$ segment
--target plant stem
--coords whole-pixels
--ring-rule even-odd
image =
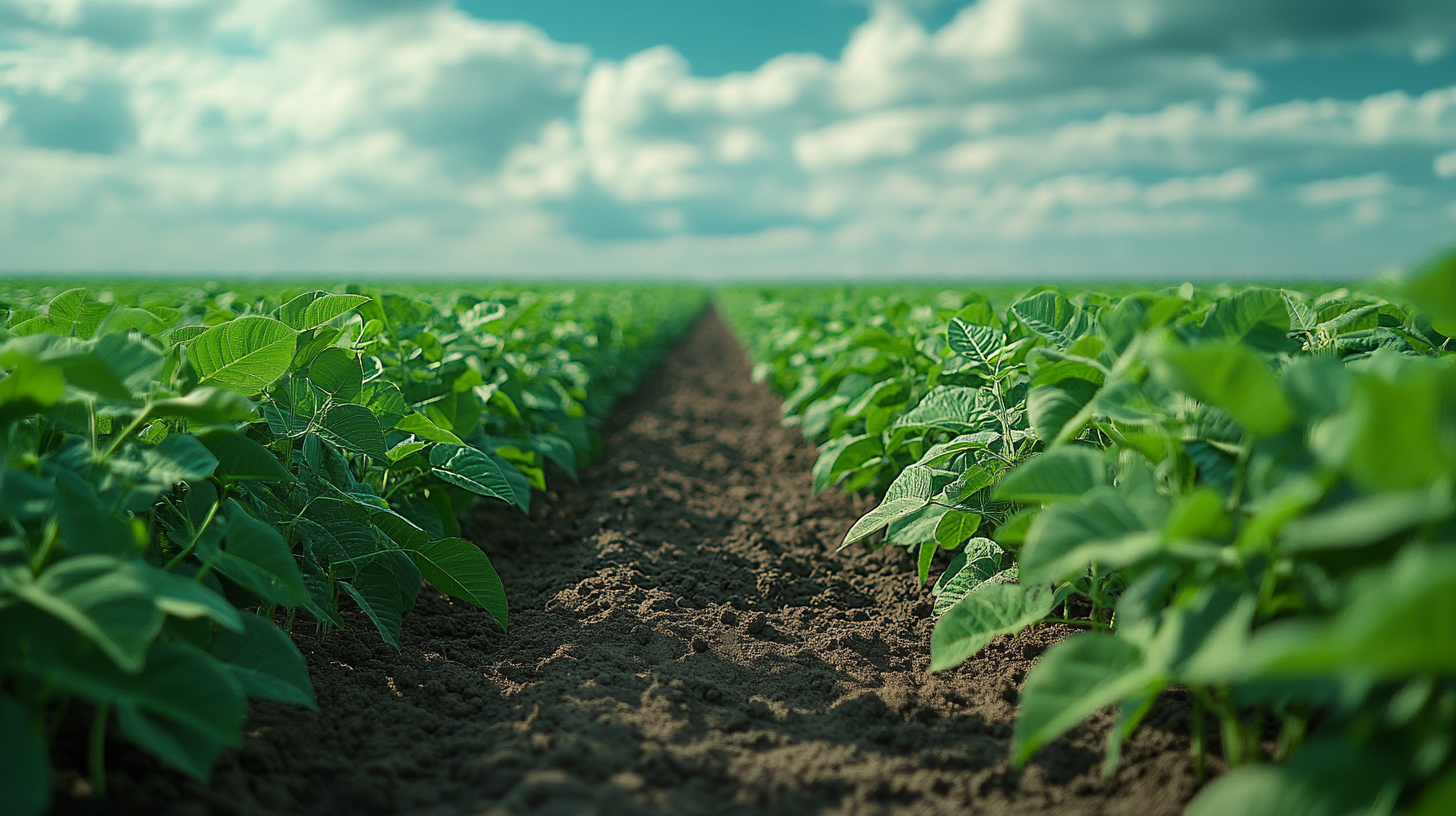
[[[89,743],[89,762],[92,788],[96,795],[105,797],[105,734],[110,712],[110,704],[102,704],[97,707],[90,734]]]
[[[1197,689],[1191,689],[1192,697],[1191,749],[1196,781],[1201,782],[1206,778],[1205,747],[1205,716],[1203,696]]]

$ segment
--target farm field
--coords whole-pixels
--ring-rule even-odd
[[[1456,803],[1456,607],[1456,373],[1451,367],[1456,271],[1448,260],[1371,293],[1263,287],[1013,291],[721,290],[630,288],[268,292],[14,287],[6,293],[0,408],[6,434],[4,578],[0,586],[0,725],[11,756],[0,776],[16,813],[1085,813],[1447,813]]]

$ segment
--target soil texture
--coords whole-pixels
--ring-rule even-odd
[[[411,816],[621,814],[1179,814],[1198,788],[1189,759],[1187,704],[1167,695],[1125,747],[1116,775],[1104,782],[1100,768],[1111,714],[1100,714],[1048,747],[1021,771],[1009,768],[1008,754],[1019,689],[1031,664],[1067,631],[1049,626],[999,640],[957,670],[929,676],[930,593],[916,584],[914,560],[900,550],[834,552],[843,532],[872,505],[865,498],[811,495],[809,473],[815,454],[795,430],[780,427],[778,399],[749,378],[749,362],[721,318],[710,309],[634,396],[621,403],[605,433],[604,458],[574,485],[564,479],[525,516],[507,508],[482,507],[465,527],[501,572],[510,601],[511,629],[503,633],[487,614],[426,589],[405,622],[402,652],[382,643],[360,614],[322,640],[296,636],[314,677],[319,709],[256,704],[241,749],[224,752],[209,786],[165,769],[119,740],[108,741],[108,797],[94,797],[78,772],[63,772],[56,813],[179,816],[287,814],[407,814]],[[76,735],[71,767],[84,772],[84,733]]]

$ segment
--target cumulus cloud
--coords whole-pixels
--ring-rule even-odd
[[[477,19],[440,0],[0,0],[0,238],[14,267],[396,268],[672,272],[684,262],[718,269],[966,271],[1046,268],[1126,270],[1130,240],[1142,241],[1150,257],[1184,257],[1192,246],[1214,249],[1198,256],[1231,269],[1282,242],[1302,241],[1306,255],[1339,242],[1323,225],[1339,211],[1392,231],[1364,251],[1328,250],[1345,266],[1386,264],[1449,229],[1449,197],[1432,186],[1456,175],[1456,88],[1259,104],[1260,77],[1250,62],[1356,49],[1438,60],[1456,41],[1456,5],[1446,0],[1099,0],[978,0],[931,30],[915,14],[938,4],[879,0],[837,57],[785,53],[750,71],[703,78],[668,44],[618,60],[595,59],[587,47],[556,42],[534,26]]]

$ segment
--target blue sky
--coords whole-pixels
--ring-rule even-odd
[[[1274,278],[1360,276],[1414,263],[1456,242],[1456,2],[1426,0],[618,0],[0,0],[0,271],[358,272],[420,277],[480,273],[514,278],[835,279]]]

